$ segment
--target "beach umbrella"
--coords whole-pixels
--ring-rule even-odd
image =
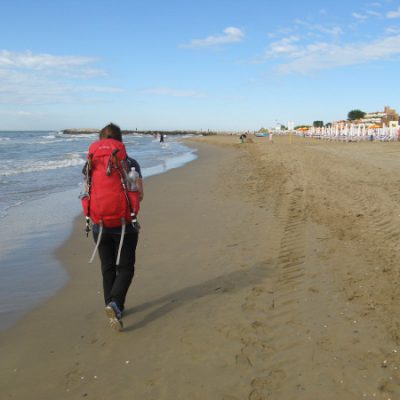
[[[364,138],[367,134],[366,126],[367,125],[363,124],[362,129],[362,135]]]

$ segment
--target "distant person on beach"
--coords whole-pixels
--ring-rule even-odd
[[[245,143],[247,136],[246,134],[242,134],[241,133],[240,138],[241,143]]]
[[[162,133],[160,133],[160,143],[163,143],[164,141],[164,134]]]
[[[122,329],[122,316],[125,306],[125,301],[128,290],[133,280],[135,269],[135,256],[139,233],[139,229],[131,223],[119,226],[113,228],[101,227],[97,224],[93,224],[93,237],[97,244],[100,235],[101,240],[98,244],[98,250],[101,262],[101,267],[103,282],[103,290],[106,314],[110,320],[110,325],[114,328],[118,330]],[[139,192],[139,196],[140,202],[143,198],[143,184],[141,170],[139,163],[134,158],[127,157],[126,162],[130,170],[129,176],[134,175],[134,182],[127,182],[128,190],[135,190]],[[113,139],[122,143],[122,135],[121,130],[116,124],[109,124],[100,131],[99,139]]]

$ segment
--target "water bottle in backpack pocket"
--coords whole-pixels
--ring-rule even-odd
[[[130,201],[132,207],[136,215],[137,214],[138,214],[140,207],[140,195],[137,184],[137,179],[139,178],[139,174],[138,173],[134,167],[132,167],[129,172],[128,174],[127,185],[128,194]]]
[[[139,175],[135,168],[133,166],[128,173],[128,178],[127,187],[128,191],[138,191],[137,183],[137,179],[139,176]]]

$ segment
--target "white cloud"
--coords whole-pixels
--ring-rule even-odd
[[[288,36],[290,37],[282,38],[281,40],[271,43],[270,48],[265,55],[274,57],[278,56],[278,57],[282,55],[289,54],[289,55],[294,53],[298,50],[298,46],[294,43],[298,42],[300,40],[299,37],[295,36]]]
[[[285,54],[293,60],[278,66],[278,71],[282,73],[302,73],[307,74],[316,70],[329,69],[349,65],[362,64],[377,60],[389,58],[396,55],[400,55],[400,34],[391,36],[376,40],[372,42],[360,43],[353,43],[341,45],[323,42],[318,42],[303,46],[297,46],[295,50],[291,53]]]
[[[306,21],[298,18],[294,20],[294,23],[298,25],[304,26],[308,26],[307,27],[311,25],[312,24],[308,21]]]
[[[335,36],[342,35],[343,31],[341,27],[337,25],[330,25],[326,24],[324,25],[311,22],[299,19],[295,19],[294,22],[296,25],[300,25],[302,28],[302,32],[305,30],[312,33],[318,32],[317,33]]]
[[[191,48],[206,47],[213,47],[225,44],[241,42],[244,38],[244,33],[239,28],[233,27],[227,27],[223,32],[223,34],[216,36],[209,36],[204,39],[194,39],[189,42],[191,43],[181,45],[181,47]]]
[[[4,117],[23,118],[31,119],[32,118],[42,117],[46,115],[46,113],[34,111],[36,112],[21,110],[0,110],[0,116]]]
[[[96,60],[90,57],[68,56],[55,56],[48,54],[34,54],[30,51],[26,51],[22,53],[11,52],[3,49],[0,53],[0,66],[10,66],[31,68],[38,69],[42,69],[56,67],[67,67],[91,63]]]
[[[294,58],[303,54],[305,45],[300,44],[306,40],[309,41],[312,39],[322,41],[334,40],[336,42],[343,33],[343,29],[338,25],[315,23],[311,21],[297,19],[293,22],[300,27],[295,28],[290,34],[277,40],[272,41],[262,57],[254,59],[250,61],[253,64],[257,64],[264,63],[266,58],[279,58],[283,57]],[[272,40],[278,36],[278,34],[272,34],[272,33],[267,36]]]
[[[353,12],[352,15],[354,18],[360,21],[364,21],[370,18],[371,17],[379,17],[383,16],[379,12],[372,10],[364,10],[364,12],[362,13]]]
[[[83,86],[76,89],[79,91],[84,91],[100,93],[121,93],[127,91],[124,89],[116,87],[98,86]]]
[[[19,116],[30,116],[34,115],[34,113],[25,111],[18,111],[15,113]]]
[[[400,7],[398,7],[397,10],[394,10],[387,13],[386,16],[389,19],[393,19],[400,18]]]
[[[367,10],[366,13],[371,16],[380,17],[381,17],[381,13],[371,10]]]
[[[343,29],[338,26],[330,26],[332,27],[320,25],[315,25],[313,28],[317,31],[321,32],[322,33],[334,36],[337,36],[343,34]]]
[[[77,84],[76,79],[83,81],[94,78],[100,78],[106,75],[105,71],[91,66],[97,60],[91,57],[73,56],[56,56],[48,54],[34,54],[29,51],[18,53],[0,49],[0,104],[42,104],[69,103],[75,101],[83,101],[94,93],[115,93],[123,91],[123,89],[98,85]]]
[[[49,54],[34,54],[29,51],[18,53],[5,50],[0,50],[0,68],[5,68],[27,70],[46,71],[50,73],[58,73],[61,75],[67,75],[69,74],[74,77],[81,77],[86,78],[102,76],[107,74],[102,70],[90,67],[90,65],[98,60],[92,57],[76,56],[57,56]]]
[[[385,31],[386,33],[391,35],[396,34],[400,34],[400,27],[398,26],[390,26],[385,29]]]
[[[364,20],[368,19],[368,16],[364,14],[360,14],[355,12],[351,14],[353,15],[352,16],[357,19],[360,20]]]
[[[143,90],[143,93],[151,95],[165,96],[178,97],[205,97],[204,93],[197,92],[192,90],[186,90],[176,89],[164,87],[160,87],[156,88],[151,88]]]

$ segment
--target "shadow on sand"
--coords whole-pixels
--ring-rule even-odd
[[[273,270],[273,266],[269,261],[265,261],[256,264],[249,268],[245,268],[228,273],[209,280],[196,285],[190,286],[156,299],[125,310],[124,315],[131,315],[159,305],[159,307],[147,315],[140,321],[123,329],[125,332],[145,327],[146,325],[183,305],[198,299],[208,296],[222,295],[225,293],[231,293],[239,291],[249,286],[255,285],[264,279],[271,277]]]

